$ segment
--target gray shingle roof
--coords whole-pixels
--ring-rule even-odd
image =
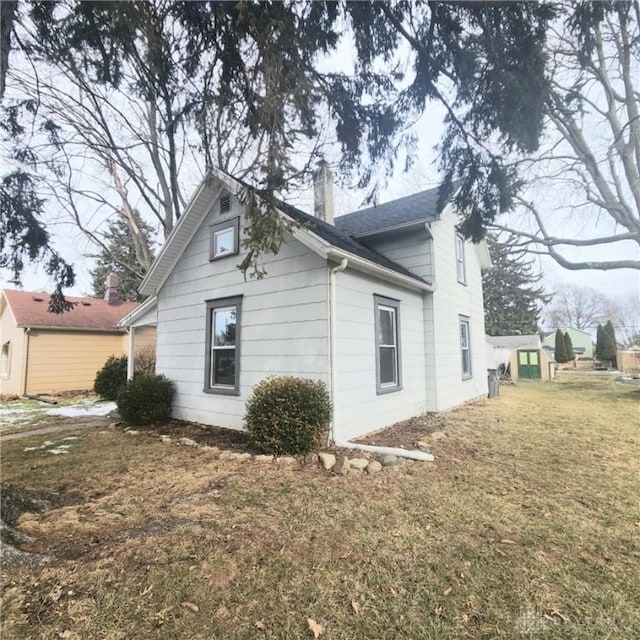
[[[282,201],[278,201],[277,205],[279,209],[289,217],[314,233],[334,247],[347,251],[365,259],[409,277],[420,282],[427,282],[414,273],[383,255],[367,247],[334,226],[326,222],[308,214]]]
[[[334,220],[336,228],[348,234],[356,237],[417,222],[425,222],[437,217],[437,203],[439,187],[435,187],[418,193],[344,215],[338,217]]]
[[[514,349],[523,346],[540,345],[540,337],[536,334],[531,335],[503,336],[486,336],[486,341],[498,347]]]

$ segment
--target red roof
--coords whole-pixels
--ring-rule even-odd
[[[41,292],[33,292],[5,289],[3,293],[16,319],[18,327],[49,328],[113,331],[120,330],[117,326],[120,319],[137,307],[139,303],[118,301],[109,305],[106,300],[97,298],[64,296],[68,301],[76,304],[72,310],[57,315],[48,311],[49,301],[49,295]]]

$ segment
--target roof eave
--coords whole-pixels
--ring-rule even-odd
[[[133,325],[139,318],[143,316],[157,304],[157,296],[151,296],[146,300],[119,320],[118,325],[120,327],[128,327]]]

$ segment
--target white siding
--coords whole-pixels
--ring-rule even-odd
[[[335,435],[337,440],[347,440],[377,430],[401,420],[423,413],[427,409],[425,391],[425,361],[423,295],[384,284],[355,272],[348,270],[336,274],[336,336],[337,350],[335,366],[337,375],[335,383]],[[378,395],[376,389],[376,352],[374,298],[375,294],[400,301],[399,312],[402,390]]]
[[[440,219],[432,224],[435,288],[431,321],[433,328],[434,345],[435,389],[436,403],[430,410],[443,411],[469,400],[487,393],[487,372],[481,273],[478,254],[475,245],[465,241],[466,284],[457,282],[455,246],[455,226],[459,220],[453,212],[445,211]],[[459,329],[459,319],[461,315],[469,318],[470,328],[472,367],[472,377],[463,381]]]
[[[186,249],[158,294],[157,372],[163,373],[176,383],[177,393],[174,409],[175,418],[238,429],[242,428],[245,403],[254,385],[269,375],[290,374],[328,381],[328,340],[327,269],[324,261],[293,239],[286,243],[277,255],[263,257],[267,274],[262,280],[246,279],[237,267],[245,254],[241,246],[240,254],[209,262],[209,225],[242,214],[242,206],[232,197],[233,207],[231,212],[221,217],[215,205]],[[240,323],[240,396],[215,395],[203,392],[205,373],[206,300],[243,295]]]
[[[432,258],[432,242],[425,228],[421,228],[373,239],[366,238],[361,241],[368,246],[415,273],[430,283],[433,277]]]

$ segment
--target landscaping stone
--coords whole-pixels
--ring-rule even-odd
[[[318,458],[321,464],[325,470],[331,470],[336,463],[336,456],[332,454],[328,453],[319,453]]]
[[[396,465],[398,463],[399,459],[398,457],[392,454],[384,454],[381,460],[381,463],[383,467],[388,467]]]
[[[370,474],[374,474],[379,472],[382,471],[382,465],[379,461],[375,460],[371,460],[373,461],[370,461],[366,469],[367,473]]]
[[[337,461],[333,468],[333,472],[339,475],[347,475],[349,471],[350,467],[350,462],[348,458],[344,457],[340,457]]]
[[[252,458],[251,454],[249,453],[232,452],[229,457],[228,459],[233,460],[243,461],[248,460]]]
[[[203,445],[199,447],[201,450],[215,455],[219,454],[220,450],[218,447],[206,445]]]
[[[199,446],[197,442],[189,438],[185,437],[182,437],[178,439],[177,444],[183,446],[197,447]]]
[[[254,456],[254,460],[258,462],[268,462],[270,463],[274,461],[274,456],[272,455],[260,454],[262,455],[258,455]]]
[[[170,444],[172,443],[172,439],[170,436],[166,435],[161,435],[160,438],[161,442],[165,444]]]
[[[296,458],[295,458],[291,456],[281,456],[276,458],[276,462],[280,464],[293,464],[296,462]]]
[[[436,431],[431,434],[431,438],[432,442],[436,442],[441,439],[446,438],[446,434],[444,432],[440,431]]]
[[[231,459],[232,456],[234,452],[233,452],[229,450],[223,450],[220,454],[219,459],[222,460],[227,460]]]
[[[135,436],[140,434],[141,433],[137,430],[129,430],[125,431],[125,434],[132,436]]]
[[[369,463],[368,459],[362,458],[355,458],[350,460],[350,468],[356,469],[360,471],[364,471],[367,467]]]

